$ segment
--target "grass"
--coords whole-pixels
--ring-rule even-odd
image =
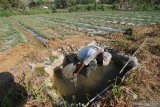
[[[37,70],[37,72],[35,72],[36,73],[32,73],[29,71],[26,72],[24,84],[23,85],[29,94],[30,95],[29,98],[33,100],[42,101],[43,101],[45,96],[44,97],[43,92],[42,88],[41,88],[37,90],[38,87],[40,86],[41,82],[36,82],[37,78],[39,79],[41,78],[36,77],[35,78],[36,74],[38,72],[39,73],[40,72],[41,74],[42,70],[41,72],[42,68],[38,68]]]
[[[54,13],[58,10],[54,7],[48,9],[38,8],[32,8],[22,9],[24,10],[21,9],[17,10],[13,9],[9,9],[5,10],[0,9],[0,17],[7,17],[15,15],[24,15],[39,14],[47,14]]]
[[[94,11],[102,11],[111,10],[115,10],[116,9],[114,5],[109,5],[101,4],[97,5],[97,6],[96,8],[94,4],[89,4],[87,5],[79,5],[71,7],[68,8],[68,11],[71,12],[81,12]]]
[[[0,51],[4,51],[11,47],[13,47],[17,45],[18,43],[23,42],[27,42],[27,39],[16,29],[15,29],[10,21],[10,20],[7,19],[9,18],[0,17],[0,32],[1,30],[0,37],[0,47],[1,45]]]
[[[14,15],[19,15],[20,13],[18,11],[14,10],[0,10],[0,16],[3,17],[5,16],[6,17]]]
[[[113,86],[112,91],[117,98],[120,98],[122,95],[122,90],[121,90],[119,85],[115,85],[115,84],[112,86],[112,88]]]
[[[33,99],[40,101],[43,99],[42,90],[41,89],[36,91],[35,92],[35,88],[34,88],[32,83],[29,83],[25,84],[25,87],[29,94],[30,93],[32,95]]]
[[[54,11],[50,9],[36,8],[28,8],[30,9],[26,9],[22,11],[22,14],[26,15],[37,14],[48,14],[53,12]]]
[[[44,75],[45,72],[44,67],[37,67],[36,66],[35,71],[37,74]]]
[[[105,34],[111,33],[114,31],[110,31],[102,28],[105,27],[109,27],[121,29],[126,29],[134,26],[138,26],[148,24],[155,23],[159,23],[160,18],[159,17],[159,11],[104,11],[106,12],[100,11],[102,12],[87,12],[81,13],[83,12],[63,13],[59,13],[40,15],[21,16],[11,17],[21,23],[23,25],[34,31],[41,36],[42,36],[49,39],[60,38],[64,38],[66,37],[76,35],[81,33],[79,32],[86,32],[83,30],[81,31],[80,28],[87,29],[91,29],[95,30],[95,32],[101,31]],[[130,39],[134,39],[132,36]]]
[[[53,62],[57,59],[59,58],[56,56],[50,56],[49,59]]]

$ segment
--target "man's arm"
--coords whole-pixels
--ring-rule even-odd
[[[77,76],[81,70],[82,70],[85,65],[86,64],[82,63],[78,71],[77,72],[73,72],[73,76],[76,77],[77,77]]]
[[[98,52],[96,52],[90,57],[86,59],[85,57],[85,60],[81,66],[80,67],[78,71],[77,72],[73,72],[73,76],[76,77],[83,68],[84,66],[89,64],[96,56],[104,51],[104,48],[101,48],[96,51]]]

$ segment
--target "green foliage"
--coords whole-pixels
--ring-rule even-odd
[[[39,74],[44,75],[45,71],[43,67],[37,67],[36,69],[35,67],[35,72]]]
[[[56,59],[58,59],[58,57],[56,56],[51,56],[49,57],[52,62]]]
[[[0,10],[0,15],[1,17],[6,16],[7,17],[12,15],[16,15],[21,14],[17,11],[11,10]]]
[[[116,2],[119,6],[118,5],[119,9],[128,10],[159,10],[160,9],[159,4],[160,6],[160,2],[157,0],[119,0]]]
[[[57,9],[53,6],[51,7],[52,13],[58,12],[57,11]]]
[[[126,80],[126,84],[129,85],[132,83],[133,83],[133,79],[130,75]]]
[[[26,9],[22,11],[22,14],[24,14],[24,15],[31,15],[31,14],[48,14],[53,12],[53,10],[50,9],[43,9],[43,8],[30,8],[30,9]],[[55,10],[54,11],[55,11]]]
[[[58,8],[67,8],[68,6],[69,5],[67,0],[55,0],[54,3],[57,9]]]
[[[43,97],[41,93],[42,90],[39,90],[33,93],[31,94],[33,94],[33,98],[40,101],[44,98]]]
[[[41,89],[36,91],[35,90],[33,87],[33,83],[32,85],[29,81],[29,83],[25,84],[25,86],[24,86],[28,92],[28,93],[32,93],[30,94],[32,95],[34,99],[39,100],[39,101],[43,99],[43,97],[41,93],[42,90]],[[34,91],[35,91],[35,92],[34,93]]]
[[[68,3],[69,7],[74,6],[78,3],[77,2],[76,0],[68,0]]]
[[[6,17],[14,15],[23,15],[21,14],[25,15],[38,14],[48,14],[57,12],[57,9],[54,7],[52,7],[48,9],[40,8],[30,8],[19,11],[20,10],[8,10],[10,9],[6,10],[0,10],[0,17]]]
[[[120,86],[116,85],[113,85],[112,91],[117,98],[120,98],[122,95],[122,89],[121,91]]]
[[[134,5],[134,9],[137,10],[160,10],[160,5],[157,5],[149,3],[137,3]]]
[[[42,5],[42,4],[46,2],[43,0],[31,0],[30,5],[30,7],[34,7]]]
[[[18,8],[19,8],[20,2],[20,0],[0,0],[0,7],[3,9]]]
[[[68,11],[71,12],[80,12],[93,11],[98,11],[96,10],[100,11],[111,10],[115,9],[114,5],[108,5],[100,4],[95,7],[95,5],[91,4],[89,5],[79,5],[71,7],[68,8]]]
[[[77,4],[86,4],[84,5],[88,4],[92,4],[95,3],[95,0],[77,0]]]

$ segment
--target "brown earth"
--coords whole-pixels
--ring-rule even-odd
[[[131,73],[128,78],[124,81],[120,87],[121,93],[122,95],[118,98],[115,93],[112,92],[109,94],[114,95],[107,99],[104,98],[108,98],[108,94],[103,98],[107,101],[106,103],[113,106],[120,107],[144,106],[147,105],[154,107],[158,107],[160,104],[160,76],[160,58],[159,54],[160,50],[159,45],[160,47],[160,36],[158,32],[160,32],[160,25],[148,25],[146,26],[132,28],[132,34],[130,35],[122,35],[118,33],[119,34],[112,34],[109,39],[112,40],[109,42],[113,42],[112,45],[113,48],[118,50],[120,51],[124,51],[128,53],[133,54],[136,50],[146,38],[146,37],[150,37],[149,38],[143,47],[138,53],[136,56],[138,58],[140,65],[136,70],[132,70]],[[114,35],[116,37],[111,37]],[[108,38],[108,36],[105,37]],[[114,38],[114,43],[113,41]],[[108,101],[108,100],[109,100],[109,104]]]
[[[149,102],[155,102],[159,101],[160,97],[160,90],[159,92],[160,84],[160,58],[159,54],[160,50],[159,48],[160,44],[160,35],[156,32],[160,32],[160,25],[146,25],[148,26],[144,26],[136,28],[132,28],[132,31],[134,35],[125,35],[122,33],[114,33],[110,35],[107,35],[103,37],[97,36],[92,37],[86,36],[80,35],[82,36],[75,36],[62,39],[48,40],[47,45],[48,49],[39,47],[39,43],[35,42],[36,48],[35,47],[35,46],[23,43],[18,44],[15,48],[11,48],[4,53],[0,53],[0,71],[8,71],[13,72],[14,70],[18,76],[18,78],[21,78],[21,74],[22,74],[24,70],[25,72],[31,70],[27,63],[41,63],[42,61],[43,60],[48,58],[51,54],[50,48],[51,49],[56,49],[60,47],[61,46],[74,45],[78,47],[79,47],[83,46],[92,41],[95,40],[103,44],[105,44],[111,46],[111,47],[120,51],[124,51],[131,54],[139,47],[146,37],[150,37],[149,38],[147,42],[137,55],[137,57],[141,65],[138,69],[134,70],[132,74],[130,76],[130,83],[128,78],[127,80],[126,78],[126,82],[124,82],[122,87],[120,88],[123,92],[122,96],[119,98],[116,97],[111,94],[111,97],[109,98],[109,102],[112,102],[112,106],[115,106],[120,107],[125,106],[129,107],[132,104],[137,101],[145,100]],[[47,107],[47,103],[45,104],[40,101],[35,100],[37,102],[33,105],[37,105],[39,104],[43,106]],[[25,30],[16,25],[19,30],[25,35],[29,35]],[[138,98],[134,99],[131,92],[136,93],[137,97]],[[29,36],[29,40],[33,40],[33,43],[35,39],[31,39],[30,36]],[[105,102],[106,100],[106,96],[104,96]],[[33,101],[29,100],[30,101],[29,103]],[[32,76],[30,79],[32,80]],[[107,99],[108,101],[108,96]]]
[[[34,36],[33,38],[33,34],[32,36],[28,31],[25,30],[27,29],[25,29],[20,25],[18,23],[11,19],[8,19],[12,22],[13,26],[15,26],[16,29],[20,32],[29,40],[33,43],[33,45],[37,46],[38,47],[43,47],[43,46]]]
[[[29,54],[34,49],[33,46],[29,45],[30,44],[21,43],[16,46],[16,47],[8,49],[7,52],[3,53],[0,53],[0,72],[5,71],[7,71],[11,69],[16,67],[21,61],[24,57],[25,56]]]
[[[56,49],[62,46],[73,45],[77,46],[78,47],[83,46],[95,40],[96,41],[102,41],[100,42],[105,41],[107,40],[103,37],[96,36],[92,37],[87,36],[83,35],[79,35],[81,36],[77,36],[69,37],[64,39],[60,39],[50,40],[46,43],[47,47],[52,49]]]

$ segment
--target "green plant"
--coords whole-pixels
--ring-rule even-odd
[[[57,11],[56,7],[53,6],[51,7],[52,13],[58,12]]]
[[[56,56],[50,56],[49,58],[52,62],[57,59],[59,58]]]
[[[52,9],[48,9],[38,8],[28,8],[30,9],[26,9],[22,11],[22,14],[28,15],[35,14],[48,14],[53,12],[53,10]]]
[[[117,98],[120,98],[122,95],[122,90],[121,90],[119,85],[114,84],[112,87],[113,87],[112,90],[112,91]]]
[[[105,11],[105,9],[104,5],[100,5],[99,8],[100,10]]]
[[[41,89],[36,91],[33,91],[36,89],[33,88],[33,84],[29,82],[28,84],[27,82],[24,86],[28,92],[32,95],[34,99],[39,100],[39,101],[43,99],[43,97],[41,93],[42,93],[42,90]]]
[[[18,11],[12,10],[0,10],[0,16],[2,16],[3,18],[3,16],[7,17],[13,15],[18,15],[20,13]]]
[[[43,97],[41,93],[42,93],[42,90],[41,89],[37,91],[32,93],[33,94],[33,98],[40,101],[44,98]]]
[[[45,73],[44,67],[36,67],[35,70],[35,72],[41,75],[44,75],[44,71]]]
[[[132,76],[129,76],[126,80],[126,84],[129,85],[129,84],[133,83],[133,79]]]

